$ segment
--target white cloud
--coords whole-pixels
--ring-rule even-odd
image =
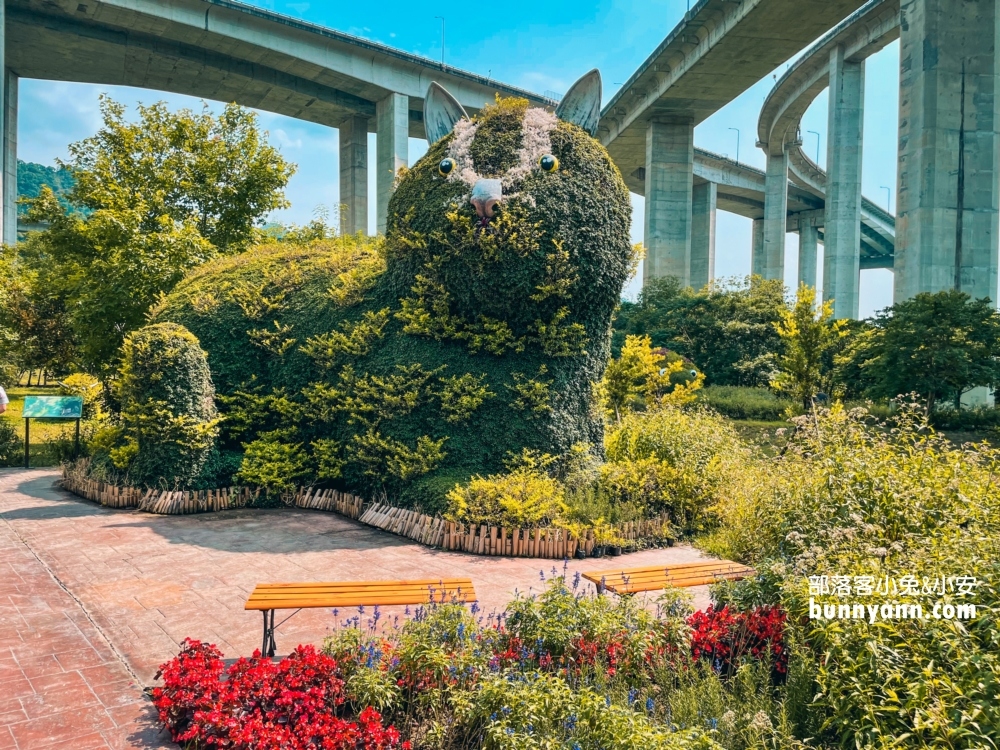
[[[270,132],[270,134],[277,145],[283,149],[301,149],[303,144],[303,139],[300,137],[292,139],[283,128],[278,128]]]

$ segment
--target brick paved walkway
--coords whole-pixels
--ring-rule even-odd
[[[0,469],[0,748],[167,747],[140,687],[151,684],[158,665],[174,655],[185,636],[216,643],[228,657],[250,654],[260,643],[260,614],[242,609],[248,594],[258,582],[471,576],[484,611],[500,610],[515,593],[540,588],[540,568],[548,575],[554,561],[490,558],[435,551],[329,513],[291,509],[234,511],[186,516],[161,516],[105,509],[54,488],[56,471]],[[278,629],[278,652],[285,653],[297,643],[319,643],[335,624],[330,611],[305,609]],[[702,558],[694,548],[682,546],[664,550],[651,550],[617,558],[614,563],[629,566],[686,562]],[[568,572],[611,566],[604,561],[571,561]],[[697,607],[708,604],[706,587],[695,589]]]

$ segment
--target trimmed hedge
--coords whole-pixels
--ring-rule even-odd
[[[131,483],[147,486],[188,486],[199,476],[213,452],[217,428],[217,415],[214,400],[215,392],[205,353],[194,336],[185,327],[172,323],[160,323],[145,327],[129,335],[123,345],[119,380],[115,384],[116,394],[122,409],[117,446],[110,451],[110,457],[116,468],[126,473]]]

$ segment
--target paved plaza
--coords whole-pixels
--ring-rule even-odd
[[[154,713],[141,688],[152,685],[159,665],[176,654],[185,636],[215,643],[229,657],[251,654],[261,643],[261,614],[242,609],[249,593],[258,582],[472,577],[483,611],[501,610],[515,592],[538,591],[554,565],[561,570],[562,562],[527,559],[488,558],[433,550],[330,513],[294,509],[244,510],[186,516],[158,516],[126,510],[110,510],[57,489],[57,471],[0,469],[0,702],[0,748],[140,748],[173,747],[156,726]],[[303,610],[277,629],[278,651],[285,654],[298,643],[319,643],[336,625],[330,610]],[[702,558],[692,547],[680,546],[664,550],[650,550],[610,560],[571,561],[567,570],[688,562]],[[708,605],[706,586],[695,589],[697,607]],[[402,613],[385,607],[386,620]],[[278,622],[292,612],[278,612]]]

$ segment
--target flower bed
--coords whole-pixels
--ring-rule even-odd
[[[772,701],[771,671],[784,653],[784,620],[779,610],[753,611],[745,614],[691,613],[677,594],[666,594],[657,618],[631,600],[577,594],[580,580],[555,576],[539,596],[515,599],[503,613],[485,615],[473,605],[444,604],[417,609],[389,623],[379,608],[334,614],[341,621],[320,652],[303,645],[278,663],[255,656],[224,669],[218,649],[189,640],[180,654],[161,668],[164,685],[153,692],[155,705],[175,741],[199,747],[264,748],[415,748],[517,750],[524,748],[603,748],[607,750],[718,750],[729,736],[746,736],[750,722],[769,726],[781,707]],[[742,711],[731,731],[718,724],[727,709]],[[757,682],[753,701],[741,696],[748,680]],[[735,637],[738,621],[758,640]],[[726,668],[721,668],[718,652],[726,643]],[[705,615],[717,628],[710,636],[704,626]]]

